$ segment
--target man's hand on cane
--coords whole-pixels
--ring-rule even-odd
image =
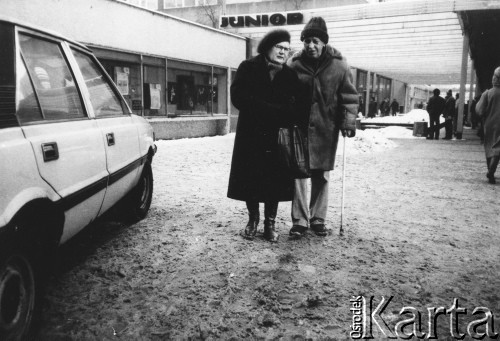
[[[351,138],[355,136],[355,130],[347,129],[341,129],[341,132],[343,137],[347,137]]]

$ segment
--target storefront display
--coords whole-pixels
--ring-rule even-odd
[[[227,69],[208,65],[204,65],[169,59],[150,56],[142,56],[125,53],[97,49],[96,54],[107,71],[111,76],[134,113],[143,116],[159,116],[172,117],[192,115],[203,116],[223,115],[227,114],[227,96],[228,86]]]

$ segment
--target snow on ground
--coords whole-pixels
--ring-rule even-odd
[[[415,109],[405,114],[399,114],[396,116],[388,116],[380,117],[378,116],[374,118],[363,118],[362,121],[364,123],[387,123],[412,124],[415,122],[422,121],[429,122],[429,115],[427,111],[422,109]],[[441,117],[441,123],[445,119]]]
[[[422,138],[420,137],[413,137],[413,130],[403,127],[392,126],[378,129],[373,129],[357,130],[355,138],[346,138],[346,155],[364,153],[377,152],[392,148],[398,145],[391,139],[412,138]],[[224,136],[220,136],[193,138],[187,138],[175,140],[167,140],[155,141],[159,148],[167,148],[171,146],[178,148],[186,147],[186,152],[188,152],[193,144],[208,143],[209,141],[214,142],[219,142],[231,149],[234,142],[235,132]],[[343,143],[344,139],[340,135],[337,154],[342,154],[343,150]]]

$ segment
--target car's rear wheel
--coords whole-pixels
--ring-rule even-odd
[[[126,209],[125,213],[128,219],[132,221],[138,221],[145,218],[148,212],[151,205],[153,192],[153,175],[151,166],[150,162],[146,162],[143,169],[141,176],[138,183],[126,199],[126,203],[125,207]]]
[[[29,338],[34,318],[36,305],[37,296],[35,273],[33,265],[29,257],[25,254],[21,252],[13,252],[0,261],[0,340],[25,340]]]

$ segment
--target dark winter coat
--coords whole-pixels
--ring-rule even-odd
[[[476,111],[478,115],[484,122],[484,143],[485,153],[487,158],[492,157],[496,155],[500,155],[500,86],[494,86],[494,87],[484,92],[476,106]]]
[[[391,109],[393,113],[395,113],[399,111],[399,104],[395,99],[391,104]]]
[[[435,95],[430,98],[426,109],[429,114],[430,118],[439,118],[439,116],[443,113],[445,106],[445,99],[438,95]]]
[[[445,106],[443,112],[443,116],[445,119],[446,120],[452,120],[455,115],[455,99],[453,96],[447,95],[447,96],[445,99]]]
[[[279,128],[296,124],[300,102],[303,106],[301,85],[295,72],[286,66],[271,79],[268,69],[267,62],[263,54],[242,62],[237,71],[231,86],[231,96],[232,102],[239,112],[229,180],[228,197],[236,200],[266,202],[271,200],[278,201],[290,201],[293,197],[294,180],[284,174],[278,163],[276,154]]]
[[[378,105],[376,101],[370,101],[369,106],[369,108],[368,117],[372,118],[376,116],[378,112],[378,108],[377,107]]]
[[[326,45],[326,51],[315,64],[301,51],[294,55],[288,62],[291,68],[297,72],[300,80],[307,88],[310,95],[308,99],[310,104],[307,132],[310,163],[310,168],[327,171],[334,168],[335,157],[340,129],[347,129],[354,130],[358,111],[358,94],[352,82],[352,76],[348,65],[341,53],[330,46]]]

